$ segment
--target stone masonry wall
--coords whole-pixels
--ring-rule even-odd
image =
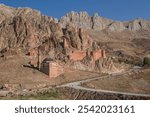
[[[105,50],[97,50],[95,51],[91,51],[91,56],[93,59],[95,61],[101,58],[106,58],[106,55]]]
[[[49,64],[49,76],[50,78],[54,78],[58,76],[63,73],[64,73],[64,69],[63,66],[59,65],[57,62],[51,61]]]
[[[85,51],[72,51],[74,52],[70,53],[68,57],[69,57],[69,60],[76,61],[84,60],[82,59],[85,58],[87,54],[87,52]],[[101,58],[106,58],[106,55],[105,50],[94,50],[96,51],[91,51],[90,53],[90,57],[95,61]]]
[[[68,56],[69,60],[73,61],[74,62],[83,60],[86,56],[89,56],[92,60],[96,61],[101,58],[105,58],[106,57],[105,50],[101,50],[89,51],[91,52],[83,51],[75,50],[71,52]],[[66,70],[65,66],[61,65],[58,63],[54,61],[50,61],[47,67],[44,67],[44,73],[49,74],[49,75],[50,78],[54,78],[60,75],[61,74],[62,74],[70,69],[72,68],[70,67],[67,68],[68,70]],[[30,52],[29,50],[31,59],[31,64],[35,66],[34,67],[40,68],[41,71],[41,64],[43,60],[42,54],[41,53],[39,54],[37,53],[42,51],[40,51],[36,48],[33,48],[35,49],[31,49]]]
[[[77,61],[80,60],[78,61],[83,60],[84,57],[86,57],[86,52],[78,51],[73,51],[73,52],[69,54],[69,60],[76,61]]]
[[[95,61],[99,59],[100,58],[102,58],[102,50],[96,50],[98,51],[93,51],[91,52],[91,56],[94,60]]]

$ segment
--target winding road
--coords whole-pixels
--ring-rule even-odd
[[[135,93],[123,92],[115,91],[105,90],[97,89],[89,88],[81,86],[82,83],[86,83],[92,81],[106,78],[110,78],[112,76],[116,76],[123,75],[129,73],[135,69],[130,69],[129,71],[118,73],[113,73],[105,76],[97,77],[89,79],[87,79],[83,80],[70,83],[65,84],[58,87],[66,87],[73,88],[79,90],[93,91],[96,92],[110,93],[113,94],[111,93],[117,94],[128,95],[133,96],[137,96],[150,97],[150,94],[141,94]]]

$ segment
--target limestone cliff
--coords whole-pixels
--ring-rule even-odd
[[[37,61],[41,63],[45,58],[50,58],[54,60],[58,60],[70,66],[73,65],[80,69],[85,69],[95,71],[104,71],[102,72],[111,71],[115,71],[117,70],[114,65],[112,61],[106,57],[101,55],[104,47],[101,46],[101,44],[94,40],[89,34],[87,29],[92,30],[97,30],[99,31],[106,30],[118,32],[122,31],[127,30],[131,32],[143,29],[146,30],[150,29],[150,22],[142,19],[138,19],[128,22],[124,22],[114,21],[106,18],[100,17],[97,13],[93,17],[89,16],[87,12],[79,12],[81,13],[73,12],[69,13],[58,21],[57,19],[50,17],[42,15],[39,11],[33,10],[29,8],[14,8],[8,7],[4,5],[0,5],[0,57],[7,56],[6,52],[7,53],[13,53],[18,54],[18,50],[22,50],[22,53],[31,57],[33,66]],[[89,52],[95,54],[90,54],[89,60],[87,56]],[[39,54],[40,56],[40,62],[39,59]]]
[[[112,31],[121,31],[125,30],[134,31],[142,29],[150,29],[150,21],[147,21],[143,19],[134,19],[136,20],[126,22],[114,21],[110,19],[104,18],[100,16],[96,13],[96,14],[93,15],[95,16],[89,16],[87,12],[78,12],[80,13],[76,12],[73,11],[67,14],[67,15],[62,17],[60,20],[60,21],[65,27],[68,22],[71,22],[77,26],[81,28],[89,29],[100,30],[108,29]]]

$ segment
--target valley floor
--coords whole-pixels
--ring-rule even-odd
[[[112,91],[126,93],[130,93],[139,94],[132,99],[144,99],[146,98],[139,97],[141,98],[137,97],[141,94],[150,95],[150,69],[136,69],[130,72],[123,73],[116,75],[112,74],[110,75],[94,73],[94,72],[79,71],[69,72],[59,76],[59,77],[52,79],[51,79],[45,74],[37,70],[25,67],[23,67],[29,60],[29,58],[21,56],[14,56],[10,58],[7,58],[7,60],[1,60],[0,65],[1,70],[0,71],[0,85],[2,86],[6,85],[8,89],[0,89],[0,99],[103,99],[129,99],[127,98],[120,98],[120,97],[112,92],[111,93],[110,97],[114,97],[113,98],[109,98],[109,96],[107,96],[107,92],[100,92],[100,94],[96,91],[100,90],[107,91]],[[80,87],[83,87],[83,89],[75,89],[72,85],[71,87],[71,83],[75,83],[73,84],[79,83]],[[92,90],[86,90],[86,88],[90,89]],[[83,95],[80,95],[82,91]],[[103,78],[101,77],[106,77],[107,78]],[[57,86],[61,86],[62,87],[57,87]]]
[[[145,94],[149,94],[150,96],[150,69],[144,69],[146,70],[142,70],[134,71],[130,73],[124,74],[125,75],[111,76],[110,74],[109,78],[99,79],[88,82],[82,84],[82,86],[95,89],[107,90],[111,91],[126,92],[130,93]]]

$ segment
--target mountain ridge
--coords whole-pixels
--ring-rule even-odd
[[[108,29],[112,31],[120,31],[127,30],[134,31],[142,29],[146,29],[146,30],[150,28],[150,21],[148,20],[142,19],[140,18],[129,21],[119,21],[113,20],[99,16],[96,12],[93,16],[90,16],[86,11],[78,12],[72,11],[64,16],[63,16],[59,19],[52,17],[44,15],[42,15],[40,11],[36,10],[32,10],[32,9],[27,7],[23,8],[17,8],[9,7],[3,4],[1,4],[0,7],[1,14],[0,15],[1,16],[0,21],[1,22],[6,18],[11,16],[11,17],[16,15],[23,14],[27,14],[31,12],[33,12],[31,16],[31,18],[33,14],[37,14],[37,16],[41,15],[42,16],[48,17],[57,22],[61,23],[63,27],[65,27],[67,23],[71,22],[72,23],[81,28],[92,29],[97,30],[101,30]],[[33,17],[36,18],[36,16]]]
[[[129,22],[120,22],[101,17],[97,13],[93,17],[89,16],[87,12],[72,12],[63,17],[59,20],[56,20],[55,18],[42,15],[39,11],[34,10],[26,8],[21,8],[17,9],[6,7],[2,4],[0,7],[1,14],[0,15],[0,59],[6,57],[20,54],[20,49],[23,55],[29,55],[32,59],[31,64],[37,67],[39,62],[39,58],[38,57],[40,52],[41,59],[40,64],[46,58],[50,58],[53,60],[57,60],[62,62],[70,66],[81,69],[81,68],[89,70],[93,65],[92,70],[95,70],[107,72],[118,71],[112,62],[112,58],[115,58],[116,61],[122,61],[128,63],[138,64],[141,63],[141,58],[149,53],[149,41],[150,22],[145,20],[140,19]],[[106,56],[104,55],[106,50]],[[95,60],[92,58],[96,58]]]

